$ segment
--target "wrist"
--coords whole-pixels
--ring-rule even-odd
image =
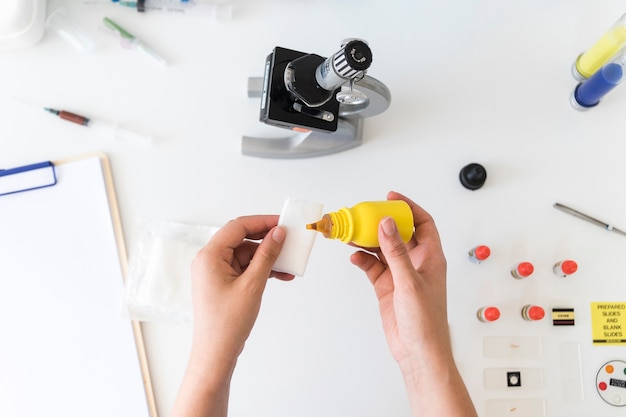
[[[423,378],[425,374],[434,376],[441,373],[445,373],[449,368],[456,368],[450,344],[445,342],[441,343],[431,343],[424,343],[420,346],[418,346],[403,358],[397,361],[404,378],[409,378],[413,375],[418,375]]]
[[[457,367],[452,355],[446,352],[444,353],[434,353],[417,357],[408,357],[399,364],[401,373],[408,392],[429,393],[434,393],[438,391],[443,387],[449,387],[457,384],[460,378]]]

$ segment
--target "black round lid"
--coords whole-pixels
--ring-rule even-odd
[[[465,166],[460,172],[459,176],[461,184],[466,188],[471,190],[475,190],[481,188],[484,184],[486,180],[487,176],[487,172],[483,166],[477,163],[472,163]]]

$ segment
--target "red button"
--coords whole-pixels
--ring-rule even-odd
[[[607,388],[607,384],[604,382],[600,382],[598,386],[598,388],[602,391],[606,390]]]

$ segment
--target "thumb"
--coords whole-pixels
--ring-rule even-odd
[[[247,271],[249,271],[254,276],[265,279],[269,277],[273,266],[281,251],[286,235],[285,231],[282,227],[278,226],[271,229],[259,245],[251,261]]]
[[[407,248],[401,237],[394,219],[390,217],[385,217],[380,222],[378,232],[380,247],[387,263],[391,271],[395,281],[396,277],[406,276],[406,273],[412,273],[414,270]]]

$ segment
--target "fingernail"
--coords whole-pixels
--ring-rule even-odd
[[[277,227],[273,230],[271,238],[277,243],[282,243],[285,238],[286,234],[283,228],[279,227]]]
[[[396,231],[396,225],[394,220],[390,217],[384,217],[382,221],[382,227],[384,234],[388,236],[392,236],[395,235]]]

